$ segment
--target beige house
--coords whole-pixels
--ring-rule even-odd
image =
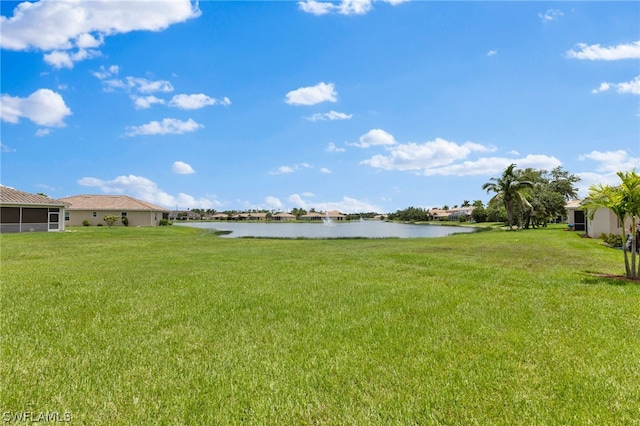
[[[616,215],[610,209],[602,208],[597,209],[592,220],[588,216],[588,212],[581,206],[582,200],[571,200],[565,206],[567,213],[567,223],[576,231],[582,231],[591,238],[599,238],[602,234],[609,235],[609,234],[622,235],[623,225],[618,219]],[[629,218],[624,225],[625,230],[629,228],[631,221]]]
[[[341,212],[334,210],[326,212],[324,217],[329,219],[338,221],[342,221],[346,219],[346,215],[342,214]]]
[[[60,200],[55,200],[43,195],[28,193],[4,186],[0,186],[0,233],[11,233],[45,231],[64,231],[65,227],[65,209],[68,205]]]
[[[294,221],[296,220],[296,216],[292,214],[284,212],[283,212],[278,213],[273,215],[273,220],[280,221]]]
[[[170,212],[169,210],[125,195],[79,195],[59,199],[61,201],[69,204],[65,221],[67,226],[82,226],[85,219],[92,226],[105,223],[103,219],[105,215],[113,215],[121,219],[116,225],[122,225],[122,219],[126,217],[128,221],[128,226],[158,226],[162,219],[167,219]]]
[[[209,218],[212,220],[225,220],[225,221],[229,219],[229,215],[224,213],[218,213],[213,215]]]
[[[232,221],[233,220],[249,220],[254,221],[258,220],[259,221],[266,220],[267,218],[267,213],[238,213],[231,216]]]

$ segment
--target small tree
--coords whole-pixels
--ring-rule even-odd
[[[103,218],[103,219],[107,224],[109,228],[114,225],[118,221],[118,217],[114,215],[105,215]]]
[[[636,264],[640,270],[640,261],[636,262],[638,241],[636,235],[636,225],[637,217],[640,216],[640,177],[635,170],[628,172],[618,172],[617,175],[622,181],[621,185],[613,187],[608,185],[594,185],[589,188],[589,197],[583,204],[589,214],[590,220],[594,217],[597,209],[602,208],[610,209],[616,216],[623,225],[621,233],[623,244],[626,277],[636,279],[640,276],[640,272],[636,268]],[[624,225],[627,218],[631,220],[631,261],[629,261],[627,246],[624,242],[626,240]]]

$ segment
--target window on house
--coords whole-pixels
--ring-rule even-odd
[[[95,212],[92,212],[92,217],[95,218],[97,217],[97,212],[93,211]]]
[[[69,221],[70,219],[70,213],[69,211],[65,211],[65,221]]]
[[[127,217],[127,212],[122,212],[121,214],[121,218],[123,218]]]

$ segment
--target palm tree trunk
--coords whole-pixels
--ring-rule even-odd
[[[507,217],[507,221],[509,226],[509,230],[513,230],[513,212],[512,205],[508,202],[505,200],[504,204]]]
[[[632,240],[631,251],[631,278],[638,278],[638,273],[636,267],[636,262],[637,250],[639,242],[637,240],[636,224],[635,217],[632,217],[632,221],[631,236]]]
[[[624,255],[625,267],[625,274],[626,278],[632,278],[635,272],[630,269],[630,265],[629,261],[627,248],[625,230],[624,232],[624,227],[623,225],[622,231],[622,235],[623,247],[622,245]]]

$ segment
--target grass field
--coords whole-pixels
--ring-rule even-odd
[[[622,253],[556,227],[516,232],[492,231],[433,239],[309,240],[226,239],[186,227],[128,228],[92,227],[63,232],[1,235],[1,315],[0,409],[3,416],[67,413],[75,424],[486,424],[638,424],[640,420],[640,284],[597,275],[624,273]]]

